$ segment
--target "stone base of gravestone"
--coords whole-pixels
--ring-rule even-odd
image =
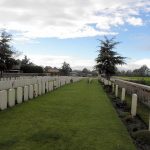
[[[9,89],[8,92],[8,105],[9,107],[13,107],[15,104],[15,89]]]
[[[23,93],[22,87],[18,87],[17,90],[16,95],[16,99],[18,104],[22,103]]]
[[[0,92],[0,109],[3,110],[7,108],[7,91],[5,90],[1,91]]]

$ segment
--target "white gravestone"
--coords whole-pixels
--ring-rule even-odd
[[[112,87],[112,91],[114,94],[115,88],[115,84],[113,82]]]
[[[110,81],[108,81],[110,86],[111,86],[112,82]]]
[[[28,101],[29,97],[29,87],[28,86],[24,86],[24,101]]]
[[[45,84],[45,91],[48,92],[49,91],[48,88],[49,88],[48,81],[46,81]]]
[[[54,79],[53,84],[53,89],[56,89],[57,87],[57,83]]]
[[[42,94],[42,90],[41,83],[39,83],[38,86],[38,95],[41,95]]]
[[[17,89],[16,98],[18,104],[22,103],[23,93],[22,87],[18,87]]]
[[[131,112],[132,117],[136,116],[137,104],[137,94],[132,94],[132,99]]]
[[[8,92],[8,105],[9,107],[13,107],[15,104],[15,89],[9,89]]]
[[[33,94],[34,92],[34,97],[37,97],[38,95],[38,84],[34,84],[34,90]]]
[[[149,115],[149,132],[150,130],[150,113]]]
[[[7,91],[5,90],[1,91],[0,92],[0,109],[3,110],[7,108]]]
[[[53,82],[49,82],[49,91],[52,91],[53,89]]]
[[[115,92],[115,96],[118,97],[118,85],[116,85]]]
[[[42,94],[45,94],[45,81],[42,81]]]
[[[33,99],[33,85],[29,85],[29,99]]]
[[[125,99],[125,88],[122,88],[122,92],[121,99],[122,103]]]

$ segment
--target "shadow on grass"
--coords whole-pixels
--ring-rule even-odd
[[[12,139],[3,140],[5,141],[0,141],[0,150],[11,150],[12,146],[16,144],[18,141],[16,138],[10,138]]]
[[[36,142],[40,143],[39,142],[43,143],[47,143],[51,141],[56,141],[60,140],[64,138],[63,135],[63,134],[56,132],[50,132],[46,130],[41,131],[43,130],[39,131],[31,135],[32,136],[28,139],[33,141]]]

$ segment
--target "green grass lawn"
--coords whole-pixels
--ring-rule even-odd
[[[96,80],[89,84],[88,85],[87,81],[83,81],[62,87],[52,92],[25,103],[1,112],[0,113],[0,150],[134,150],[136,149],[126,129],[118,117],[111,103],[101,87]]]

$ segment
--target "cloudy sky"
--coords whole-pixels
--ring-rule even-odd
[[[118,46],[116,50],[120,55],[127,57],[126,63],[128,64],[119,68],[124,69],[133,69],[145,64],[150,67],[150,0],[0,0],[0,29],[5,29],[13,35],[13,43],[12,43],[16,50],[20,51],[31,59],[31,61],[39,65],[46,66],[61,67],[63,61],[69,62],[73,69],[82,69],[84,66],[91,70],[95,63],[95,59],[98,53],[97,52],[99,43],[98,39],[103,39],[104,35],[106,35],[110,38],[116,35],[116,40],[122,42]]]

